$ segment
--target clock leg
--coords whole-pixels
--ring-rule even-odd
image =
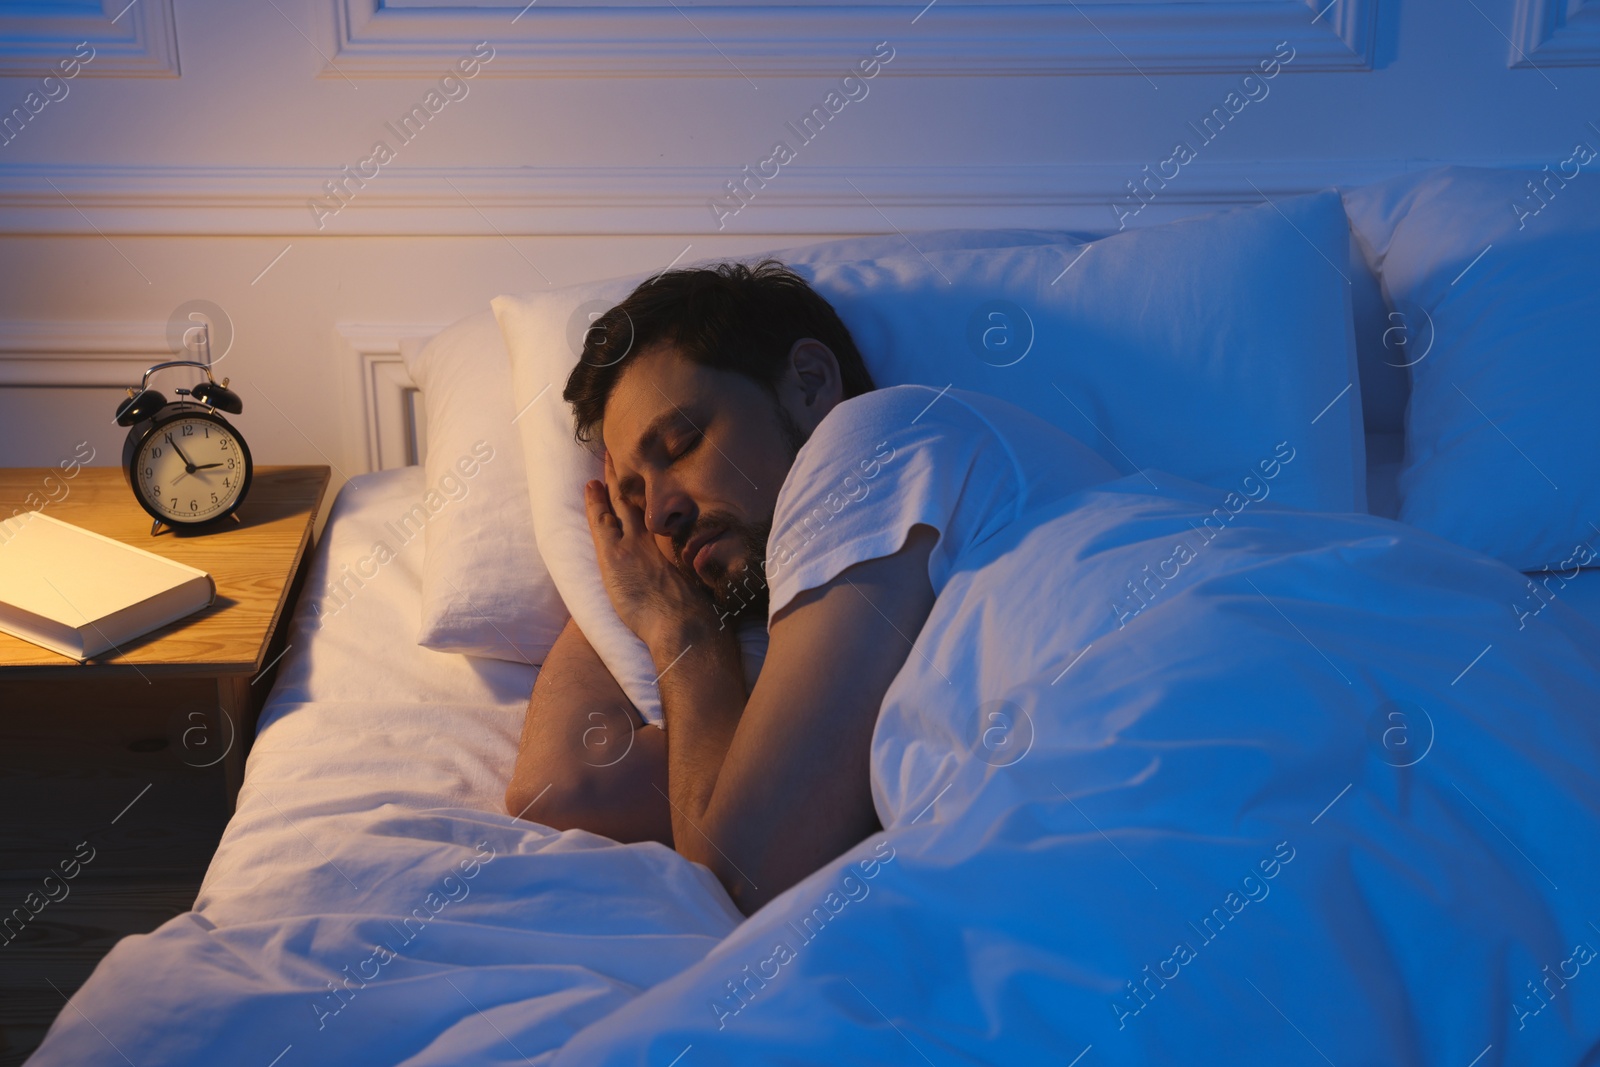
[[[254,706],[248,675],[225,675],[217,678],[217,692],[218,706],[228,723],[230,740],[228,750],[223,760],[229,816],[236,810],[238,794],[242,785],[246,754],[255,724]]]

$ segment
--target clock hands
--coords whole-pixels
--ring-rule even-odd
[[[172,446],[177,453],[183,460],[186,466],[186,473],[193,473],[197,468],[182,451],[180,447],[169,432],[165,436],[168,444]]]
[[[222,466],[222,462],[216,462],[198,465],[194,464],[183,452],[170,433],[164,435],[168,443],[185,463],[186,469],[184,473],[191,475],[198,471]]]

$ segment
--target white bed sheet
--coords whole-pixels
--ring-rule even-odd
[[[962,638],[928,645],[936,660],[958,648],[1003,648],[990,676],[952,668],[961,696],[912,660],[875,738],[874,785],[887,829],[803,881],[745,926],[710,873],[658,845],[623,846],[578,831],[559,835],[499,811],[533,668],[433,653],[414,645],[422,543],[399,547],[389,526],[423,488],[416,469],[357,478],[335,506],[248,769],[245,789],[193,912],[118,944],[60,1017],[35,1064],[450,1064],[848,1062],[1067,1062],[1091,1044],[1105,1062],[1167,1062],[1195,1043],[1308,1055],[1258,991],[1341,1062],[1463,1063],[1493,1042],[1485,1062],[1568,1062],[1600,1032],[1593,1002],[1577,996],[1519,1030],[1514,993],[1585,933],[1576,911],[1593,891],[1594,803],[1578,812],[1573,773],[1600,765],[1595,738],[1558,737],[1538,707],[1599,690],[1591,630],[1574,616],[1594,581],[1572,582],[1528,633],[1513,633],[1514,575],[1495,564],[1456,574],[1455,611],[1416,598],[1413,536],[1374,520],[1306,518],[1301,552],[1266,536],[1265,513],[1238,518],[1234,540],[1207,548],[1187,589],[1144,610],[1123,640],[1098,610],[1035,618],[1011,602],[1026,552],[943,609]],[[1153,1018],[1118,1017],[1123,980],[1138,974],[1282,837],[1301,852],[1271,897],[1202,960],[1207,975],[1164,987]],[[1365,692],[1400,698],[1423,681],[1456,705],[1440,718],[1439,750],[1403,774],[1370,739],[1314,740],[1356,711],[1327,677],[1331,656]],[[1126,486],[1083,514],[1074,583],[1119,584],[1165,545],[1151,521],[1189,528]],[[974,758],[986,733],[945,721],[940,708],[976,713],[1001,692],[1041,724],[1026,760]],[[1317,574],[1394,556],[1363,588],[1394,606],[1394,618],[1356,634]],[[1419,858],[1448,848],[1470,880],[1431,902],[1417,895]],[[400,551],[342,605],[324,586],[383,541]],[[1388,812],[1397,778],[1419,814],[1403,831]],[[1458,687],[1450,682],[1489,630],[1496,646]],[[769,983],[775,940],[792,938],[801,947]],[[1518,728],[1485,740],[1485,726],[1514,707]],[[1445,780],[1516,838],[1505,845]],[[1350,538],[1322,548],[1323,527],[1338,525]],[[1070,703],[1070,723],[1048,713],[1048,698]],[[1210,708],[1206,722],[1183,724],[1187,707]],[[1437,985],[1439,960],[1452,960],[1452,985]],[[1102,739],[1128,733],[1120,753]]]
[[[237,900],[248,900],[279,858],[259,844],[291,818],[393,805],[417,811],[445,806],[500,812],[526,704],[539,669],[521,664],[435,652],[416,644],[424,537],[402,544],[393,524],[425,490],[421,466],[355,477],[340,493],[290,628],[289,648],[259,724],[238,806],[202,886],[195,908],[220,921]],[[380,541],[396,554],[388,563],[366,562]]]
[[[355,477],[336,501],[289,633],[290,646],[250,755],[238,812],[228,825],[193,911],[115,947],[56,1023],[33,1062],[39,1064],[257,1064],[373,1063],[436,1064],[541,1062],[578,1030],[703,957],[741,919],[710,872],[658,844],[622,845],[579,831],[560,834],[502,813],[502,800],[535,667],[434,652],[416,645],[423,538],[403,544],[391,524],[425,491],[420,467]],[[374,566],[377,542],[395,551],[391,561]]]
[[[1558,599],[1521,630],[1511,609],[1527,582],[1507,566],[1386,519],[1252,506],[1214,527],[1218,492],[1151,470],[1081,492],[993,534],[949,581],[885,697],[872,742],[873,797],[884,829],[771,901],[700,962],[635,999],[561,1049],[556,1065],[721,1064],[1223,1064],[1592,1065],[1600,1040],[1600,997],[1568,980],[1595,955],[1600,843],[1600,632]]]

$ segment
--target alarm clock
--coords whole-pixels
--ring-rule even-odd
[[[128,388],[128,397],[118,405],[115,422],[130,429],[123,448],[123,471],[140,506],[153,518],[152,537],[164,524],[174,529],[202,527],[230,517],[239,522],[237,510],[250,489],[253,467],[250,451],[241,433],[221,414],[242,412],[242,399],[227,387],[229,378],[216,383],[209,362],[174,360],[150,366],[137,388]],[[162,393],[147,386],[153,373],[177,366],[199,367],[207,379],[188,389],[174,390],[182,399],[169,402]]]

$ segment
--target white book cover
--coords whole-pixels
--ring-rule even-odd
[[[215,598],[215,583],[207,573],[38,512],[24,512],[0,522],[0,630],[81,661],[208,606]]]

